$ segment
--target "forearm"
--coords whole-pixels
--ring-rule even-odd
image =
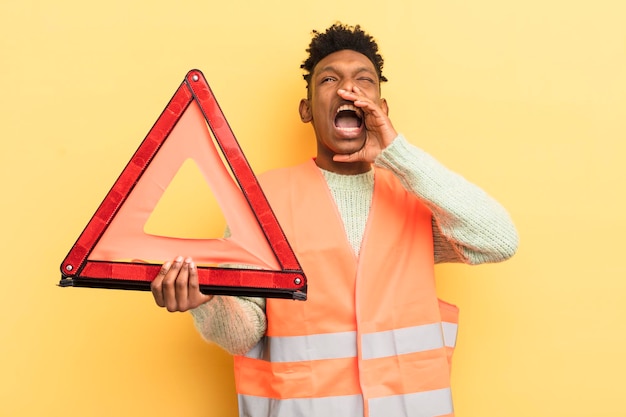
[[[471,264],[502,261],[512,256],[518,248],[518,235],[509,215],[501,205],[482,190],[459,175],[449,170],[427,153],[408,143],[400,134],[392,144],[383,150],[376,160],[376,164],[392,171],[400,180],[407,190],[415,194],[429,207],[433,214],[433,234],[435,246],[435,262],[461,262]]]
[[[265,304],[265,299],[261,298],[225,296],[215,296],[212,300],[191,311],[195,326],[204,339],[217,344],[232,354],[244,354],[257,344],[264,334],[266,329]]]

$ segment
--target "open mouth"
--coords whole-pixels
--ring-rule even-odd
[[[356,130],[360,129],[363,123],[363,115],[362,110],[351,104],[344,104],[338,108],[335,118],[334,123],[335,127],[339,129],[349,131]]]

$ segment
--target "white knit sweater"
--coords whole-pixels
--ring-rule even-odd
[[[436,263],[447,262],[458,262],[473,264],[502,261],[512,256],[518,248],[517,232],[508,214],[503,207],[479,188],[446,168],[422,150],[408,143],[401,134],[376,159],[375,164],[391,171],[398,177],[406,189],[415,194],[431,209],[433,216],[434,258]],[[264,298],[215,296],[212,300],[191,311],[197,329],[205,340],[214,342],[233,354],[243,354],[252,348],[264,334],[266,329],[265,302]],[[346,234],[351,245],[358,256],[373,193],[374,179],[373,170],[360,175],[342,175],[322,170],[343,221]]]

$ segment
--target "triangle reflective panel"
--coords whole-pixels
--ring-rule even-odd
[[[201,291],[210,294],[306,299],[306,277],[203,74],[197,70],[191,70],[120,175],[62,263],[60,286],[143,290],[150,290],[150,284],[160,270],[161,264],[179,255],[192,257],[197,265]],[[229,227],[230,236],[222,238],[186,238],[162,236],[146,232],[146,223],[176,174],[191,158],[214,194]]]

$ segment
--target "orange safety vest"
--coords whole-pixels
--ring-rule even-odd
[[[388,417],[420,417],[453,416],[450,382],[450,360],[456,337],[458,309],[437,299],[435,288],[431,212],[416,196],[408,192],[391,172],[376,167],[373,199],[359,258],[355,256],[345,234],[342,221],[322,173],[312,160],[299,166],[272,171],[260,177],[260,181],[275,213],[307,276],[308,282],[308,299],[304,302],[280,299],[267,299],[268,326],[265,338],[246,355],[235,357],[235,376],[241,417],[323,417],[346,416]]]

